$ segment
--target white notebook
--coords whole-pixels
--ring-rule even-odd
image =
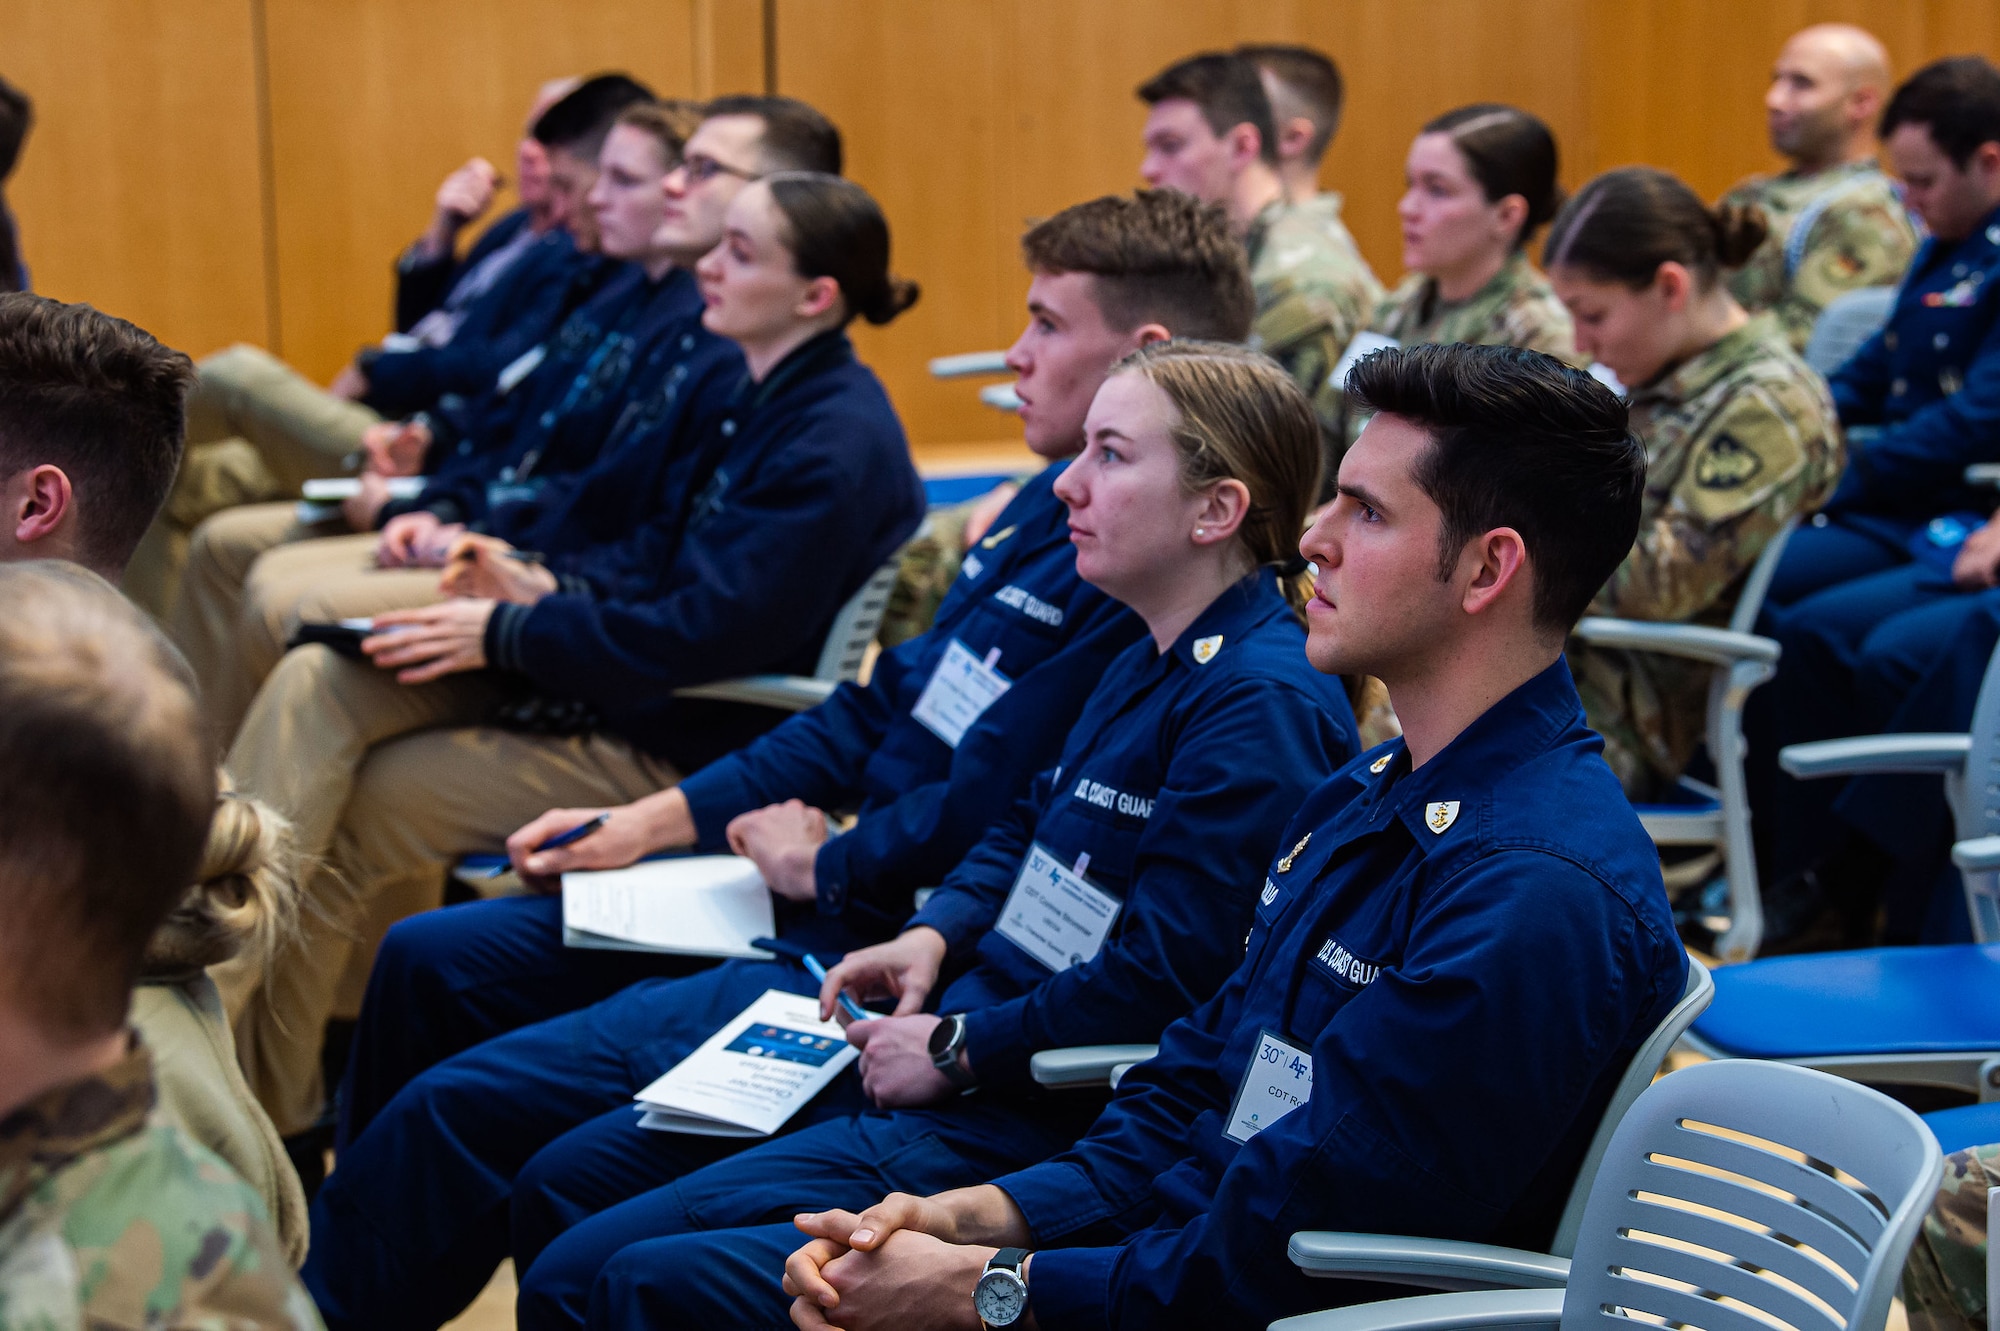
[[[725,854],[646,861],[619,870],[565,873],[562,887],[565,942],[567,946],[728,958],[770,958],[773,954],[752,946],[750,940],[775,934],[772,896],[752,860]]]
[[[302,496],[306,501],[318,503],[336,502],[358,496],[362,487],[359,477],[314,478],[302,482]],[[390,499],[414,499],[422,493],[428,478],[421,476],[387,478],[387,491]]]
[[[858,1057],[859,1051],[847,1042],[841,1025],[818,1019],[818,998],[770,989],[684,1060],[638,1093],[642,1128],[699,1135],[761,1138],[774,1132]]]

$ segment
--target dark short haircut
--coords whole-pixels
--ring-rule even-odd
[[[669,167],[678,163],[687,138],[700,118],[699,104],[674,100],[634,103],[618,114],[613,126],[626,126],[646,132],[658,142]]]
[[[1983,57],[1967,55],[1941,59],[1919,69],[1895,90],[1882,113],[1878,132],[1884,140],[1906,123],[1925,126],[1933,142],[1961,171],[1981,144],[2000,141],[2000,70]]]
[[[1630,167],[1607,172],[1585,185],[1558,213],[1544,250],[1545,267],[1577,269],[1590,278],[1642,290],[1652,285],[1662,263],[1677,262],[1690,271],[1704,290],[1713,286],[1722,270],[1739,267],[1750,258],[1768,234],[1765,215],[1757,205],[1724,203],[1711,208],[1689,186],[1667,172],[1648,167]]]
[[[562,150],[585,161],[595,161],[619,114],[632,105],[656,100],[651,89],[625,74],[613,72],[593,75],[551,106],[536,121],[531,131],[532,137],[547,148]]]
[[[96,567],[123,569],[164,502],[178,470],[185,440],[185,400],[195,374],[192,362],[136,326],[81,304],[67,304],[26,293],[0,293],[0,479],[43,464],[58,466],[69,478],[77,506],[81,552]]]
[[[1034,225],[1022,238],[1026,266],[1038,274],[1084,273],[1093,277],[1092,294],[1108,326],[1126,332],[1156,322],[1176,338],[1242,343],[1248,336],[1255,313],[1255,300],[1243,247],[1232,235],[1225,210],[1170,189],[1104,197],[1078,204]]]
[[[916,302],[920,291],[916,284],[893,276],[890,271],[890,238],[887,222],[873,198],[856,183],[825,173],[783,172],[765,178],[785,223],[786,239],[799,275],[807,278],[832,277],[839,286],[848,319],[858,316],[875,325],[887,324]]]
[[[844,168],[842,137],[833,123],[813,106],[790,97],[740,94],[720,97],[706,104],[707,117],[731,115],[758,117],[763,123],[760,150],[761,167],[767,173],[790,171],[840,176]]]
[[[1428,344],[1380,351],[1363,359],[1348,375],[1346,393],[1365,408],[1406,419],[1430,433],[1432,447],[1413,465],[1413,479],[1442,512],[1438,577],[1448,578],[1468,542],[1495,528],[1511,527],[1523,538],[1534,580],[1533,617],[1537,626],[1552,633],[1570,630],[1631,549],[1637,535],[1646,467],[1645,448],[1630,428],[1626,403],[1589,375],[1540,352],[1505,346]]]
[[[0,78],[0,181],[11,175],[33,121],[33,107],[31,99],[22,91],[5,80]]]
[[[1271,107],[1255,62],[1235,53],[1207,52],[1176,62],[1141,85],[1136,94],[1150,107],[1170,100],[1185,99],[1197,105],[1205,122],[1217,136],[1224,136],[1239,124],[1250,124],[1259,134],[1261,158],[1269,163],[1277,162],[1276,137]]]
[[[1238,47],[1236,54],[1252,60],[1260,69],[1270,74],[1297,108],[1283,107],[1284,115],[1304,115],[1316,128],[1306,155],[1315,166],[1323,158],[1337,132],[1344,103],[1344,82],[1336,63],[1329,55],[1309,47],[1279,44],[1248,44]],[[1282,108],[1274,104],[1274,123]]]
[[[61,561],[27,561],[0,570],[0,794],[0,996],[50,1036],[71,1043],[116,1031],[126,1018],[133,981],[148,940],[194,881],[216,798],[216,773],[201,732],[192,674],[153,623],[98,576]]]
[[[1563,199],[1559,182],[1559,158],[1555,137],[1541,119],[1517,108],[1501,104],[1483,103],[1457,108],[1427,122],[1420,132],[1446,134],[1467,162],[1468,168],[1489,204],[1519,194],[1527,203],[1527,214],[1513,245],[1522,249],[1532,234],[1555,215]]]

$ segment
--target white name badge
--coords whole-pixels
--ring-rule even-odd
[[[547,355],[545,345],[538,344],[518,357],[501,370],[496,379],[496,389],[502,395],[507,394],[539,366]]]
[[[994,647],[982,662],[956,639],[951,640],[911,713],[914,718],[954,749],[981,715],[1011,687],[1011,681],[994,668],[1001,650]]]
[[[997,923],[997,932],[1054,972],[1059,972],[1093,957],[1101,947],[1120,908],[1119,900],[1090,884],[1083,875],[1088,859],[1080,856],[1075,868],[1066,868],[1038,842],[1031,846]]]
[[[1347,375],[1362,358],[1378,350],[1395,348],[1400,345],[1397,340],[1378,333],[1363,331],[1353,335],[1341,358],[1332,371],[1329,377],[1330,384],[1337,389],[1343,388]]]
[[[1230,1112],[1230,1119],[1224,1135],[1242,1143],[1309,1101],[1312,1084],[1312,1056],[1267,1030],[1260,1033],[1259,1043]]]

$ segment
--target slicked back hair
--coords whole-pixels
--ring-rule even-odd
[[[630,106],[656,100],[652,89],[623,73],[609,72],[588,77],[541,115],[531,129],[531,136],[547,148],[560,149],[583,161],[594,162],[619,115]]]
[[[1344,81],[1334,60],[1321,51],[1298,45],[1270,44],[1247,44],[1238,48],[1236,53],[1254,62],[1259,68],[1272,76],[1282,90],[1272,107],[1274,121],[1302,115],[1314,124],[1314,134],[1307,148],[1306,156],[1315,167],[1323,158],[1337,132],[1344,104]]]
[[[1185,99],[1195,104],[1213,133],[1223,137],[1239,124],[1250,124],[1260,133],[1260,156],[1267,164],[1277,164],[1276,134],[1271,108],[1256,63],[1238,54],[1209,51],[1177,62],[1139,86],[1136,94],[1150,107],[1169,100]]]
[[[716,98],[706,106],[706,116],[755,116],[763,122],[760,150],[761,169],[766,173],[785,171],[840,175],[844,168],[842,139],[838,130],[826,116],[805,102],[788,97],[739,94]]]
[[[1225,211],[1172,189],[1103,197],[1075,205],[1032,226],[1021,241],[1025,262],[1032,271],[1051,274],[1084,273],[1094,277],[1093,294],[1107,325],[1124,333],[1155,322],[1176,337],[1238,343],[1247,339],[1255,313],[1255,298],[1242,245],[1232,237]]]
[[[1349,373],[1345,392],[1366,409],[1402,417],[1429,433],[1432,445],[1412,467],[1414,481],[1442,511],[1438,577],[1447,580],[1468,542],[1498,527],[1514,528],[1525,545],[1534,582],[1533,617],[1538,628],[1566,634],[1631,549],[1637,535],[1646,466],[1645,448],[1630,428],[1626,402],[1589,376],[1543,353],[1513,347],[1428,344],[1375,352]]]

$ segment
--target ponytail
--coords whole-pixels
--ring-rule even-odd
[[[1683,182],[1666,172],[1643,166],[1610,171],[1589,182],[1557,215],[1544,251],[1544,267],[1576,269],[1593,279],[1639,290],[1651,286],[1662,263],[1677,262],[1692,273],[1703,290],[1713,286],[1722,271],[1742,266],[1769,234],[1766,216],[1758,206],[1726,204],[1711,209]]]

